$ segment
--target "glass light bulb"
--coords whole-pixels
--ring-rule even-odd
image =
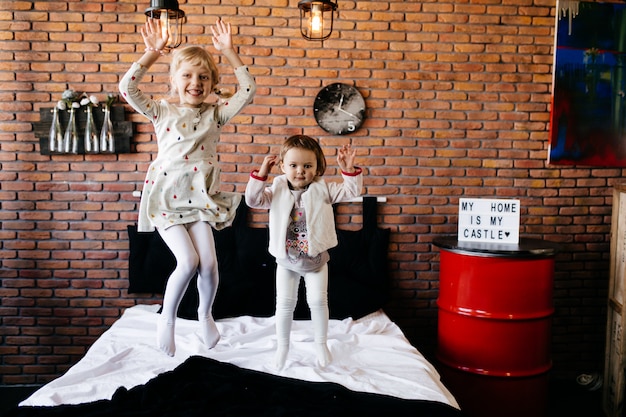
[[[322,32],[323,28],[323,19],[322,14],[323,16],[322,4],[316,3],[311,6],[311,18],[310,23],[311,37],[318,38],[316,37],[321,37]]]
[[[168,12],[166,11],[162,11],[160,15],[161,29],[163,38],[168,37],[168,44],[170,44],[172,40],[171,38],[171,34],[169,20]]]

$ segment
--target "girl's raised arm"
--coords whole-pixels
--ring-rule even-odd
[[[137,61],[140,64],[145,67],[150,67],[159,57],[161,55],[169,51],[164,50],[168,40],[168,36],[167,32],[163,33],[160,20],[154,19],[148,19],[145,24],[141,29],[141,34],[143,38],[146,48],[144,55]]]
[[[229,61],[231,65],[235,68],[242,66],[243,63],[234,48],[232,42],[232,32],[230,23],[226,23],[219,18],[216,22],[215,27],[211,27],[213,35],[213,41],[214,47],[224,55]]]

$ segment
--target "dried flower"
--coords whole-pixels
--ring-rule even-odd
[[[92,107],[97,106],[99,102],[96,96],[93,95],[89,96],[85,93],[83,93],[82,98],[80,101],[80,105],[82,106],[86,106],[88,105]]]
[[[65,110],[71,108],[79,108],[80,104],[78,101],[78,96],[75,91],[71,89],[66,89],[62,95],[62,99],[57,102],[57,107],[61,110]]]
[[[112,93],[108,93],[107,96],[107,98],[105,104],[106,107],[110,107],[117,99],[118,97],[117,95]]]
[[[62,99],[68,101],[74,101],[77,99],[77,95],[75,91],[71,89],[66,89],[62,95]]]

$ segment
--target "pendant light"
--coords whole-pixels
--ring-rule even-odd
[[[160,20],[162,31],[168,34],[168,42],[165,48],[168,49],[173,49],[181,45],[182,41],[182,35],[183,23],[185,19],[185,12],[179,8],[178,0],[151,0],[150,7],[145,10],[146,19],[156,19]]]
[[[307,40],[318,41],[322,41],[328,39],[332,32],[333,28],[334,12],[337,8],[337,3],[329,0],[302,0],[297,4],[300,11],[300,28],[302,36]]]

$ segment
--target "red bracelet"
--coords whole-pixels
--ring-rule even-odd
[[[359,167],[355,166],[355,171],[351,173],[343,171],[342,169],[341,173],[344,175],[349,176],[356,176],[362,173],[362,169]]]
[[[268,177],[269,176],[262,177],[258,176],[258,170],[253,170],[250,175],[253,178],[257,180],[264,181],[266,181]]]

